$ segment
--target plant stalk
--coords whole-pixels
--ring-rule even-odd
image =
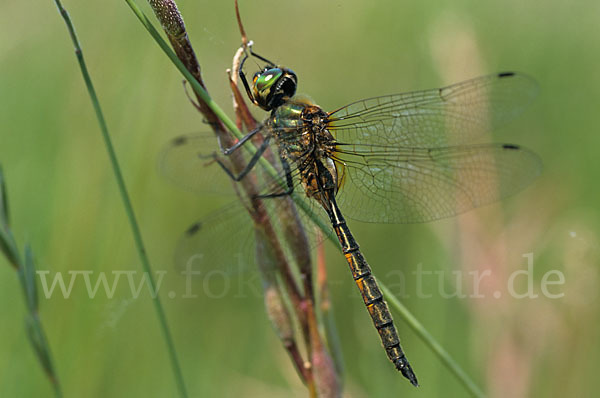
[[[152,290],[156,292],[156,284],[141,233],[116,154],[101,107],[84,59],[82,50],[73,25],[71,19],[59,0],[54,0],[57,7],[66,24],[75,49],[75,53],[99,124],[100,129],[114,174],[118,188],[132,232],[135,244],[142,267],[148,278]],[[152,300],[155,308],[161,331],[165,340],[176,384],[181,397],[188,397],[184,380],[172,336],[160,298],[156,295]]]

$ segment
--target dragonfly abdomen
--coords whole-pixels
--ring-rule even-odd
[[[329,214],[333,227],[337,235],[357,286],[359,290],[389,359],[393,362],[395,366],[414,386],[419,386],[416,377],[400,345],[399,337],[390,312],[368,263],[362,253],[334,199],[330,199]]]

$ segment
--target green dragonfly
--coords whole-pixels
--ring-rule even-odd
[[[218,164],[223,172],[236,182],[249,178],[264,153],[275,154],[279,164],[278,172],[284,184],[266,184],[269,188],[259,194],[259,198],[275,200],[299,191],[320,207],[336,234],[349,267],[389,359],[413,385],[418,386],[417,379],[403,351],[391,314],[369,265],[348,226],[344,214],[359,221],[378,223],[420,223],[448,217],[500,200],[521,190],[541,173],[541,161],[536,154],[518,145],[485,142],[487,132],[518,116],[536,94],[537,86],[534,80],[522,74],[509,72],[485,76],[441,88],[363,99],[329,112],[308,100],[296,95],[298,80],[293,70],[275,64],[249,49],[240,66],[239,74],[251,102],[270,113],[261,125],[231,146],[208,154],[201,141],[189,136],[174,139],[163,155],[162,168],[167,176],[188,186],[213,185],[199,178],[200,170],[208,165]],[[227,162],[228,158],[258,135],[262,136],[260,144],[243,169],[236,173]],[[244,64],[250,55],[265,64],[249,82],[243,70]],[[198,242],[199,224],[195,224],[186,235],[188,242]],[[217,230],[227,216],[212,218]],[[223,173],[209,173],[211,178],[223,180]]]

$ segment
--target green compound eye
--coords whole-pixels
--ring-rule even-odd
[[[283,75],[283,71],[279,68],[273,68],[256,74],[254,80],[255,89],[258,93],[261,98],[269,93],[268,92],[274,83]]]

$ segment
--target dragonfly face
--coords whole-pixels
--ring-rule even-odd
[[[253,88],[252,92],[257,105],[267,111],[272,110],[283,104],[286,98],[290,98],[295,94],[297,85],[297,75],[291,70],[286,68],[276,67],[266,67],[261,71],[257,72],[254,76],[252,84]]]

